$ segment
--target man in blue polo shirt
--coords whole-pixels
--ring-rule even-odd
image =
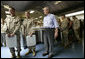
[[[58,34],[58,28],[59,26],[57,21],[55,17],[55,15],[51,14],[49,8],[48,7],[44,7],[43,10],[43,11],[45,15],[44,19],[43,20],[43,27],[45,28],[44,33],[44,42],[46,50],[47,51],[43,53],[43,56],[48,55],[48,58],[51,58],[53,55],[53,50],[54,46],[53,48],[54,38],[57,38]]]

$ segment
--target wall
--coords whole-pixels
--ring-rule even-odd
[[[84,14],[79,15],[75,16],[79,19],[85,20],[84,19]]]

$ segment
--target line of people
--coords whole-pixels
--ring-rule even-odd
[[[82,41],[80,35],[82,33],[79,33],[83,31],[79,31],[82,29],[80,28],[81,26],[83,30],[83,26],[84,25],[80,26],[82,23],[80,25],[80,22],[76,16],[72,16],[72,20],[73,19],[72,21],[69,17],[65,17],[65,15],[64,15],[60,17],[62,18],[59,19],[59,24],[60,28],[58,29],[60,29],[61,37],[62,44],[65,48],[70,46],[70,44],[74,43],[72,42],[76,42],[80,43]]]

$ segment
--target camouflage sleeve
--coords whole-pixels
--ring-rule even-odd
[[[31,33],[35,33],[34,29],[32,27],[35,27],[34,19],[33,18],[32,22]]]
[[[7,24],[5,22],[4,26],[3,30],[4,29],[5,32],[7,29]]]
[[[9,33],[8,26],[7,27],[6,34],[8,34]],[[4,20],[6,24],[7,26],[7,21],[8,17]]]
[[[18,30],[19,32],[20,26],[20,18],[19,17],[15,18],[17,19],[15,29],[13,33],[13,34],[17,33]]]
[[[80,23],[78,19],[77,21],[77,29],[79,29],[80,25]]]
[[[66,30],[67,28],[68,30],[68,21],[66,19],[65,22],[62,27],[62,31]]]
[[[21,25],[20,30],[23,35],[24,33],[24,27],[25,26]]]

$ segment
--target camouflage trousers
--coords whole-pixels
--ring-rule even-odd
[[[78,30],[74,30],[75,39],[78,40],[80,40],[79,33],[79,31]]]
[[[20,34],[16,34],[17,38],[17,48],[16,46],[18,54],[20,54],[21,49],[20,42]],[[14,55],[15,53],[15,48],[13,47],[14,48],[9,48],[11,53]]]
[[[5,33],[1,33],[1,43],[3,46],[3,42],[5,46],[6,44],[6,40],[5,36],[6,34]]]
[[[64,31],[62,31],[62,43],[64,43],[66,45],[68,42],[68,31],[66,30]]]
[[[26,43],[26,36],[24,35],[22,35],[23,39],[23,43],[24,47],[27,46]]]

